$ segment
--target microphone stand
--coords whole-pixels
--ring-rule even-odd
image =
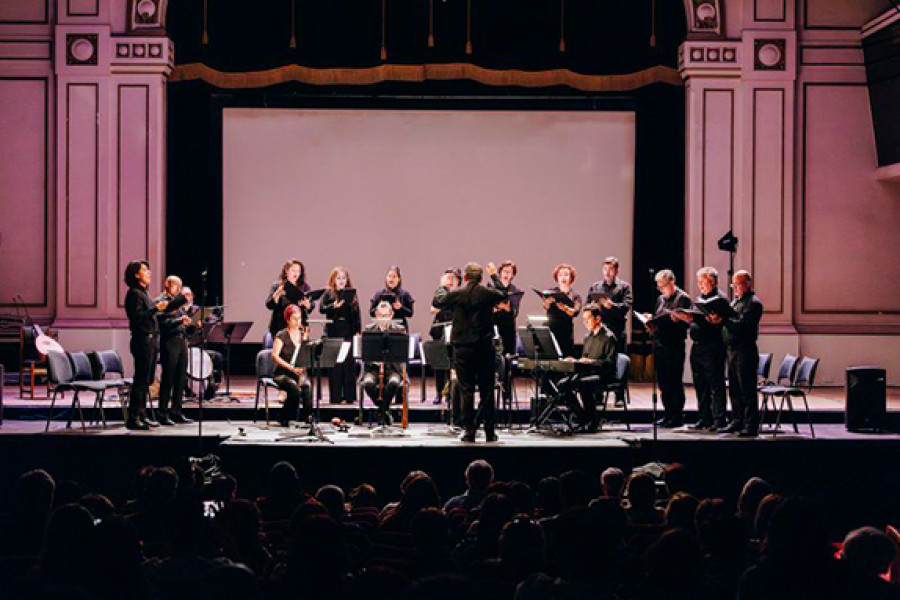
[[[202,358],[205,354],[206,350],[206,333],[204,330],[203,307],[207,305],[207,280],[208,270],[203,270],[201,274],[201,302],[200,333],[201,369],[202,371]],[[201,457],[203,454],[203,405],[205,393],[206,379],[201,379],[198,386],[198,446]]]

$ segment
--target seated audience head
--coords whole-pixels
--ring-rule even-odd
[[[602,495],[611,498],[621,498],[624,490],[626,479],[624,472],[620,469],[615,467],[611,467],[604,470],[601,476]]]
[[[759,477],[752,477],[745,483],[739,497],[737,507],[738,517],[748,525],[748,529],[752,528],[758,507],[763,498],[773,491],[771,484]]]
[[[315,499],[325,507],[332,518],[340,522],[345,512],[345,496],[343,490],[339,487],[335,485],[325,485],[318,489]]]
[[[539,572],[545,567],[546,557],[546,542],[542,527],[524,515],[518,515],[504,526],[501,532],[499,542],[499,557],[505,563],[519,566],[522,572]]]
[[[563,509],[586,506],[594,496],[594,488],[591,477],[584,470],[571,470],[564,473],[560,476],[560,501]]]
[[[465,471],[465,477],[467,488],[473,492],[484,492],[494,480],[494,472],[492,466],[485,460],[480,459],[470,462]]]
[[[558,478],[553,476],[549,476],[541,479],[538,484],[535,496],[536,498],[536,508],[540,517],[544,518],[556,515],[561,510],[560,501],[560,483]]]
[[[754,530],[756,538],[761,540],[765,537],[773,513],[775,509],[785,498],[778,494],[768,494],[759,504],[754,522]]]
[[[648,597],[685,598],[697,598],[702,591],[704,574],[704,568],[700,546],[693,534],[685,530],[673,529],[666,532],[648,547],[646,554],[646,570]]]
[[[417,550],[422,551],[428,549],[448,547],[450,542],[449,533],[449,521],[443,511],[438,508],[431,507],[422,509],[414,515],[411,521],[411,532],[414,546]]]
[[[348,500],[351,507],[355,509],[366,507],[376,507],[377,492],[373,485],[363,483],[352,489],[348,496]]]
[[[38,562],[38,575],[44,582],[54,584],[83,584],[89,580],[95,545],[95,518],[85,507],[75,504],[66,504],[54,510],[48,520]]]
[[[679,528],[691,531],[695,531],[695,519],[699,502],[697,498],[690,494],[685,492],[676,492],[668,501],[665,514],[667,527],[672,528]]]
[[[647,473],[637,472],[631,474],[628,479],[626,490],[629,510],[634,511],[648,511],[653,509],[657,498],[656,482],[652,476]]]
[[[663,473],[663,479],[665,483],[668,497],[680,492],[694,493],[691,471],[685,465],[676,462],[666,466]]]
[[[762,556],[764,560],[801,572],[805,568],[820,568],[834,557],[827,531],[814,506],[806,500],[798,497],[788,497],[775,508],[762,547]]]
[[[116,512],[116,508],[110,499],[104,495],[92,493],[83,495],[77,502],[83,506],[98,520],[104,521],[114,516]]]
[[[874,580],[887,572],[897,556],[897,549],[893,540],[885,532],[873,527],[862,527],[848,533],[843,542],[842,556],[854,577],[862,580],[869,579]]]

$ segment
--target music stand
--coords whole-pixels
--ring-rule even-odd
[[[214,343],[225,344],[225,366],[226,388],[223,394],[230,401],[234,401],[239,402],[240,400],[231,396],[230,389],[230,365],[231,347],[233,343],[238,343],[242,342],[251,328],[253,323],[249,321],[245,322],[235,321],[237,322],[222,322],[216,327],[210,330],[207,342]]]
[[[396,331],[371,331],[361,333],[361,358],[364,363],[381,362],[387,364],[402,364],[404,369],[409,360],[409,335],[405,333]],[[407,433],[395,427],[386,425],[383,421],[378,427],[361,436],[366,437],[407,437]],[[360,425],[362,422],[363,403],[365,399],[365,395],[363,392],[360,396]],[[379,395],[378,401],[379,407],[384,398]],[[383,381],[379,388],[383,390]]]
[[[302,345],[298,356],[297,365],[306,368],[316,379],[320,383],[321,373],[323,369],[333,368],[337,363],[343,344],[350,344],[341,339],[333,339],[323,338],[314,342],[307,342]],[[308,431],[300,435],[290,435],[281,437],[276,441],[290,441],[323,442],[333,444],[334,442],[323,433],[319,425],[319,416],[321,396],[321,385],[314,392],[314,407],[311,411]]]
[[[450,357],[448,344],[443,340],[429,340],[421,343],[421,352],[423,359],[423,365],[430,365],[433,371],[445,371],[449,372],[452,366]],[[447,422],[441,427],[430,428],[427,435],[444,436],[456,436],[461,432],[461,428],[457,427],[453,424],[454,415],[452,398],[448,398],[447,409]]]

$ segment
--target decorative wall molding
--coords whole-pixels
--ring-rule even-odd
[[[719,77],[739,77],[742,69],[742,46],[740,42],[710,41],[686,41],[679,50],[679,70],[685,79],[704,75]]]
[[[98,63],[99,48],[98,43],[98,34],[87,33],[83,34],[66,34],[66,65],[87,65],[96,66]]]
[[[165,36],[166,11],[168,0],[128,0],[127,31],[128,35],[148,35]]]
[[[783,38],[758,38],[754,40],[754,70],[759,71],[784,71],[786,67],[786,40]]]
[[[723,12],[724,2],[720,0],[684,0],[687,20],[688,39],[707,38],[724,38],[724,17]]]

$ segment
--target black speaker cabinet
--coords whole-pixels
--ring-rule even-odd
[[[880,367],[868,366],[855,366],[846,368],[846,405],[845,420],[847,431],[880,431],[886,428],[886,370]]]

